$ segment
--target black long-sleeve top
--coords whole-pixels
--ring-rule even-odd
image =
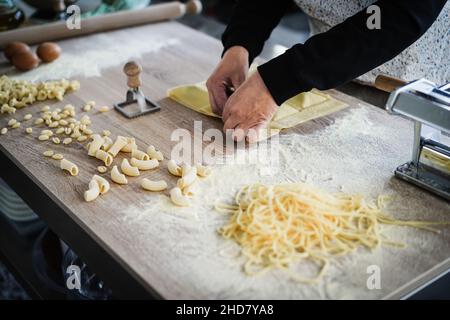
[[[354,79],[393,58],[417,40],[435,21],[447,0],[380,0],[374,3],[380,7],[381,29],[368,29],[367,20],[370,15],[364,10],[350,17],[326,32],[313,36],[303,44],[296,44],[281,55],[258,67],[259,72],[275,101],[279,105],[296,94],[316,88],[322,90],[333,88]],[[236,45],[245,47],[249,53],[250,63],[262,51],[263,45],[288,8],[292,4],[292,0],[238,0],[230,22],[222,37],[224,52],[229,48]]]

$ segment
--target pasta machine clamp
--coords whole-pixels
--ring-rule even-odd
[[[414,121],[414,140],[411,161],[401,165],[395,170],[395,176],[428,190],[450,201],[450,83],[439,87],[427,80],[421,79],[409,83],[394,90],[390,95],[386,105],[388,112],[406,117]]]
[[[128,118],[133,118],[157,111],[161,109],[159,105],[148,98],[143,94],[140,88],[142,82],[141,81],[140,73],[143,71],[140,65],[133,61],[129,61],[131,62],[126,63],[123,69],[124,72],[127,77],[127,84],[129,88],[126,95],[126,101],[120,103],[114,104],[114,108],[123,115]]]

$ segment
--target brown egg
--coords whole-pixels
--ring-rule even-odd
[[[42,61],[47,62],[51,62],[55,60],[60,57],[61,51],[61,50],[60,46],[55,43],[47,42],[46,43],[42,43],[37,49],[37,54]]]
[[[30,47],[26,44],[21,42],[10,42],[12,43],[7,44],[4,50],[4,54],[6,58],[10,61],[11,61],[14,55],[19,53],[21,52],[25,52],[30,51]]]
[[[24,51],[26,52],[20,52],[14,55],[12,59],[12,63],[17,69],[21,71],[25,71],[30,70],[37,67],[39,64],[39,58],[33,52],[29,51]]]

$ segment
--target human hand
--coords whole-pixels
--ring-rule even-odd
[[[207,81],[206,84],[208,91],[212,111],[217,115],[222,116],[223,109],[230,95],[234,91],[236,91],[245,80],[247,76],[249,66],[248,57],[248,51],[243,47],[239,46],[235,46],[228,49],[225,53],[222,59]]]
[[[229,98],[224,107],[222,118],[224,122],[224,133],[228,130],[233,130],[233,136],[234,140],[239,141],[246,139],[251,143],[255,142],[259,140],[259,134],[260,130],[266,127],[277,110],[277,105],[258,72],[257,70],[253,75],[248,78]]]

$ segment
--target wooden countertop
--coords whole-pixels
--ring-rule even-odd
[[[85,149],[79,144],[73,144],[70,148],[37,141],[37,128],[32,136],[24,135],[24,123],[21,129],[12,130],[5,136],[0,136],[0,148],[3,160],[21,172],[17,179],[2,170],[2,176],[18,190],[24,191],[24,198],[52,226],[62,239],[66,240],[88,262],[93,262],[92,268],[112,281],[115,275],[107,274],[108,260],[95,259],[95,251],[85,247],[95,244],[104,254],[120,269],[148,292],[162,298],[218,298],[269,297],[271,289],[266,287],[267,292],[258,294],[256,283],[265,279],[252,280],[248,283],[245,291],[234,284],[227,285],[220,281],[222,266],[203,263],[208,260],[207,252],[214,252],[211,248],[207,248],[208,237],[202,238],[201,233],[207,222],[198,223],[202,226],[199,230],[193,221],[187,222],[176,215],[168,218],[172,222],[161,226],[161,232],[167,232],[168,227],[175,228],[177,236],[170,239],[161,236],[154,228],[149,233],[129,220],[134,218],[126,215],[130,206],[144,211],[149,199],[153,196],[141,190],[138,181],[143,177],[161,178],[169,181],[169,187],[177,182],[163,169],[153,172],[143,172],[140,178],[130,180],[130,184],[125,186],[112,185],[111,191],[92,203],[83,202],[83,193],[100,162],[87,156]],[[154,144],[167,156],[175,143],[170,141],[170,135],[174,129],[181,127],[193,133],[193,120],[203,120],[203,128],[222,128],[220,120],[205,117],[166,99],[166,89],[177,85],[205,80],[219,60],[221,48],[219,41],[174,22],[168,22],[127,29],[131,38],[135,34],[156,34],[169,38],[176,38],[179,42],[155,52],[146,54],[136,60],[143,65],[144,92],[163,106],[160,112],[128,121],[115,111],[90,114],[94,130],[109,129],[113,135],[135,136],[141,150],[149,144]],[[125,79],[120,65],[102,71],[102,77],[75,77],[81,81],[81,91],[67,95],[63,102],[50,104],[54,106],[62,106],[69,103],[81,108],[86,101],[94,100],[100,105],[108,105],[125,100]],[[398,297],[427,281],[450,266],[450,236],[447,231],[438,242],[442,245],[438,255],[419,266],[415,266],[398,280],[373,297]],[[410,135],[411,124],[399,118],[393,119],[382,111],[356,99],[333,90],[329,93],[355,107],[367,109],[370,116],[381,121],[388,121],[387,125],[398,123],[399,138],[404,139]],[[69,177],[57,167],[59,162],[42,157],[42,152],[50,148],[61,153],[68,159],[78,164],[81,173],[76,177]],[[334,115],[309,122],[289,132],[308,134],[319,128],[324,127],[345,116],[348,111],[344,110]],[[429,208],[431,212],[450,213],[450,206],[443,201],[407,184],[407,189],[423,198],[424,203],[431,202]],[[305,298],[312,297],[304,287],[297,294],[294,287],[289,284],[290,292],[271,298]],[[61,41],[64,51],[83,55],[83,51],[76,51],[80,39]],[[19,119],[26,113],[37,114],[43,104],[39,103],[16,113],[15,117]],[[191,239],[185,251],[186,257],[180,257],[180,251],[171,249],[182,245],[187,237]],[[50,202],[35,200],[27,187],[32,187]],[[9,116],[0,115],[0,127],[5,126]],[[102,35],[114,40],[117,30]],[[188,264],[182,269],[176,261],[183,261]],[[198,249],[190,247],[198,240]],[[78,237],[84,237],[84,241],[78,242]],[[203,255],[198,254],[200,249],[205,250]],[[66,224],[74,227],[70,232]],[[199,277],[203,278],[201,283],[196,282]],[[235,272],[240,273],[240,269],[235,267]],[[409,148],[408,141],[404,150]]]

